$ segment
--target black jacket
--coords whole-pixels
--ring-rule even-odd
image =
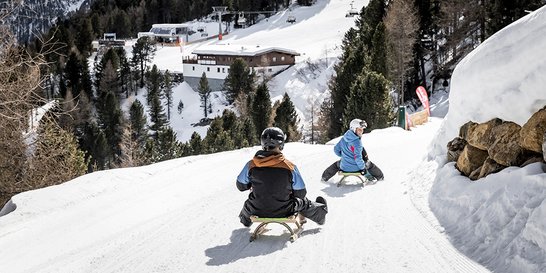
[[[237,187],[240,191],[251,190],[248,199],[245,203],[243,210],[248,214],[247,216],[254,215],[261,217],[285,217],[294,213],[294,202],[296,197],[303,199],[306,194],[305,184],[296,166],[285,158],[282,153],[278,153],[265,151],[258,151],[252,160],[247,163],[237,178]]]

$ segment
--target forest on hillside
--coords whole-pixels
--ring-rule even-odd
[[[214,6],[227,6],[229,10],[264,11],[287,9],[290,5],[313,5],[314,1],[263,0],[213,1],[161,0],[98,0],[91,3],[90,8],[76,13],[69,18],[60,18],[50,30],[26,45],[19,44],[5,24],[0,27],[0,168],[0,203],[21,192],[64,182],[89,172],[122,167],[140,166],[179,157],[224,151],[257,145],[261,131],[268,126],[278,126],[288,134],[288,141],[307,141],[321,143],[341,135],[351,118],[366,115],[370,130],[393,125],[396,106],[416,104],[414,91],[417,86],[425,86],[429,92],[440,86],[447,85],[455,65],[473,49],[500,29],[543,5],[543,0],[512,1],[402,0],[370,0],[356,18],[356,25],[346,33],[342,42],[343,53],[328,84],[330,96],[316,111],[316,124],[311,124],[313,138],[304,138],[293,103],[287,94],[277,103],[271,104],[266,78],[256,76],[241,58],[233,62],[224,86],[227,102],[235,106],[236,112],[227,110],[219,117],[212,119],[206,117],[210,106],[210,88],[205,74],[201,79],[198,90],[204,115],[203,124],[211,125],[205,138],[195,132],[187,143],[180,143],[169,123],[170,113],[184,108],[183,102],[172,101],[172,91],[175,83],[173,75],[150,65],[156,50],[154,41],[145,37],[137,40],[130,55],[122,48],[107,48],[90,63],[93,41],[105,33],[116,32],[119,38],[130,38],[140,31],[148,31],[152,23],[179,23],[210,15]],[[52,106],[35,132],[28,128],[28,113],[47,103]],[[146,92],[146,101],[135,101],[127,114],[120,109],[120,101],[137,92]]]

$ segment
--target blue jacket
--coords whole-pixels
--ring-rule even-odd
[[[336,154],[341,157],[340,168],[342,171],[349,172],[354,172],[361,171],[365,169],[365,162],[363,158],[363,148],[362,143],[360,137],[351,130],[347,130],[339,142],[335,145],[334,150]]]

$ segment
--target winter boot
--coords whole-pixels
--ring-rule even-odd
[[[315,202],[319,203],[324,204],[323,210],[324,209],[327,213],[328,211],[327,206],[327,202],[322,196],[318,196],[315,201]]]

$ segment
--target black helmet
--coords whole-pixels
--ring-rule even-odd
[[[269,127],[264,130],[261,135],[261,144],[263,149],[267,151],[267,150],[271,150],[278,146],[281,151],[284,147],[284,143],[286,139],[286,136],[280,128],[274,127]]]

